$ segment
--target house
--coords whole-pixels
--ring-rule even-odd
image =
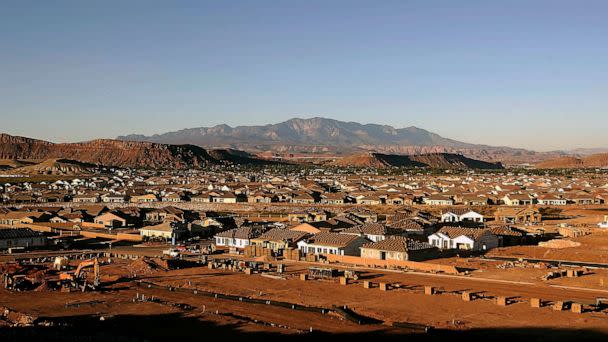
[[[549,195],[542,195],[536,198],[539,205],[545,205],[558,206],[565,205],[567,204],[567,200],[565,198],[561,198],[555,195],[551,195],[547,194]]]
[[[114,213],[111,212],[107,212],[95,217],[94,222],[108,228],[112,228],[127,227],[127,219]]]
[[[175,240],[179,240],[186,236],[188,232],[187,225],[179,223],[173,222],[164,222],[157,225],[150,226],[146,226],[140,229],[140,235],[145,239],[156,239],[160,238],[167,241],[175,239]]]
[[[300,231],[278,228],[274,228],[257,237],[250,239],[251,245],[255,245],[270,249],[279,254],[284,250],[291,247],[296,247],[297,243],[310,234]]]
[[[484,216],[472,210],[468,209],[451,209],[441,215],[441,222],[461,222],[465,221],[472,222],[476,222],[480,223],[484,222]]]
[[[417,220],[410,218],[407,218],[392,222],[388,226],[396,231],[400,231],[404,234],[409,236],[410,235],[423,235],[425,232],[424,226]]]
[[[130,197],[130,202],[133,203],[148,203],[157,202],[158,200],[155,194],[146,194],[144,195],[135,195]]]
[[[509,208],[503,207],[498,209],[495,213],[495,221],[508,224],[526,224],[537,223],[541,222],[542,218],[540,211],[536,208],[532,207],[520,208]]]
[[[468,194],[466,195],[462,195],[461,197],[461,201],[463,205],[470,206],[483,206],[488,205],[489,201],[487,197],[475,195]]]
[[[368,239],[374,242],[380,241],[385,239],[387,235],[391,235],[391,230],[383,224],[377,223],[363,223],[365,224],[355,226],[344,230],[339,233],[353,235],[364,236]]]
[[[65,194],[57,193],[46,193],[41,196],[37,198],[37,202],[42,203],[51,203],[64,202],[66,197]]]
[[[385,197],[385,203],[388,205],[413,205],[413,200],[406,195],[400,194],[390,194]]]
[[[214,236],[215,244],[217,246],[230,247],[243,248],[251,244],[251,239],[259,236],[262,232],[261,230],[255,227],[239,227],[219,233]]]
[[[276,201],[276,197],[275,195],[258,192],[256,193],[251,195],[247,197],[247,202],[250,203],[271,203]]]
[[[45,213],[39,212],[13,211],[10,211],[4,214],[0,214],[0,224],[2,225],[15,226],[21,224],[29,224],[33,223],[40,217]]]
[[[574,204],[581,205],[590,205],[595,203],[595,197],[585,192],[580,192],[573,195],[568,195],[567,198],[568,201]]]
[[[365,205],[378,205],[382,204],[382,199],[376,196],[368,195],[367,196],[359,197],[356,199],[356,203],[358,204]]]
[[[346,217],[354,221],[369,222],[377,222],[378,220],[378,214],[374,211],[368,210],[366,209],[357,208],[350,210],[346,213]]]
[[[313,197],[310,194],[306,193],[296,193],[291,199],[291,203],[298,204],[313,204],[315,201]]]
[[[526,238],[525,232],[516,228],[504,225],[494,226],[487,227],[491,232],[499,238],[499,247],[508,246],[520,245],[525,242]]]
[[[447,196],[441,195],[432,195],[425,199],[424,202],[425,204],[435,206],[450,206],[454,204],[454,200],[451,198]]]
[[[237,203],[237,196],[232,193],[228,192],[224,193],[221,193],[216,196],[212,196],[212,202],[215,203]]]
[[[161,201],[163,202],[167,202],[178,203],[182,201],[182,200],[181,196],[177,193],[170,193],[161,197]]]
[[[327,232],[322,232],[304,240],[297,242],[298,249],[304,254],[329,254],[344,255],[359,256],[360,252],[359,247],[370,241],[358,235],[343,234]]]
[[[125,196],[118,194],[105,194],[101,196],[101,201],[104,203],[124,203],[125,201]]]
[[[293,222],[318,222],[323,221],[327,219],[327,212],[320,210],[311,210],[304,212],[293,212],[288,214],[288,221]]]
[[[531,195],[525,194],[508,194],[503,197],[502,200],[505,204],[505,205],[512,206],[522,206],[529,205],[533,204],[533,198],[529,196]]]
[[[144,221],[149,222],[175,221],[180,221],[180,222],[184,221],[184,211],[178,208],[171,206],[160,208],[146,211],[144,215]]]
[[[10,248],[21,247],[25,248],[46,246],[47,242],[47,239],[42,233],[36,232],[28,228],[17,228],[15,229],[0,229],[0,250],[5,250]]]
[[[72,202],[77,203],[97,203],[100,201],[98,195],[96,194],[83,194],[81,195],[77,195],[72,198]]]
[[[344,200],[345,196],[343,193],[326,193],[322,195],[321,196],[320,204],[330,204],[339,205],[344,204]]]
[[[422,242],[400,236],[391,236],[383,240],[371,243],[364,244],[360,249],[362,258],[367,258],[383,260],[417,261],[421,261],[439,257],[439,249],[426,242]]]
[[[444,227],[428,237],[428,241],[431,245],[441,249],[459,249],[477,251],[485,251],[499,246],[499,240],[497,236],[493,234],[490,230],[478,228],[448,227]]]
[[[289,228],[290,230],[295,231],[303,232],[311,234],[317,234],[321,232],[321,229],[318,228],[310,224],[306,223],[302,223],[300,224],[295,226],[291,228]]]

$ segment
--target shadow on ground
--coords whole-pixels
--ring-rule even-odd
[[[443,341],[455,339],[498,341],[585,341],[606,340],[608,334],[590,330],[555,329],[535,328],[507,329],[475,329],[464,331],[433,330],[425,333],[390,327],[381,326],[376,331],[353,334],[334,334],[314,331],[310,332],[291,333],[287,336],[279,332],[247,332],[245,328],[252,323],[226,324],[222,325],[178,314],[149,315],[126,315],[110,317],[102,321],[97,316],[75,316],[56,318],[44,320],[54,322],[54,326],[16,327],[0,327],[0,341],[101,341],[105,342],[122,341],[175,341],[179,339],[195,340],[209,340],[219,338],[276,339],[287,340],[340,340],[356,338],[379,338],[383,341]]]

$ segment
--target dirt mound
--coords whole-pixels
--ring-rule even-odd
[[[168,271],[169,269],[167,261],[158,258],[150,259],[145,257],[137,260],[128,265],[128,269],[135,274],[140,275],[148,275],[156,273],[162,271]]]
[[[541,242],[537,245],[540,247],[551,248],[555,249],[568,248],[577,247],[581,245],[581,243],[569,240],[555,239],[554,240],[550,240],[545,242]]]
[[[65,159],[49,159],[37,164],[16,168],[11,170],[11,173],[38,175],[42,174],[49,175],[78,175],[91,173],[90,169],[95,166],[93,165]]]

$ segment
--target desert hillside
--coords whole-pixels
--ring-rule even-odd
[[[332,165],[339,166],[372,167],[422,167],[446,169],[501,169],[504,167],[499,163],[493,163],[472,159],[458,154],[438,153],[415,155],[395,155],[376,153],[363,153],[361,154],[356,154],[342,158],[332,163]]]
[[[226,163],[221,154],[216,153],[216,158],[212,156],[203,148],[191,145],[174,145],[143,142],[101,139],[77,143],[61,143],[57,144],[45,141],[4,134],[0,134],[0,159],[9,160],[33,159],[37,160],[58,159],[67,159],[83,163],[108,166],[139,168],[168,169],[179,169],[200,167],[210,164]],[[258,161],[253,157],[246,158],[242,157],[238,161],[243,163]],[[233,158],[227,162],[237,161]],[[230,154],[237,156],[236,151]]]
[[[601,153],[597,154],[593,154],[588,156],[580,157],[576,157],[572,156],[562,157],[541,162],[535,165],[538,168],[549,168],[547,169],[556,168],[599,168],[608,167],[608,153]]]

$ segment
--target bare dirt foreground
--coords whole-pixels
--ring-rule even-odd
[[[455,276],[409,272],[363,270],[360,278],[345,285],[329,280],[299,280],[310,265],[305,263],[286,263],[286,273],[280,276],[267,276],[199,266],[173,270],[151,269],[132,261],[116,260],[111,264],[102,266],[103,291],[65,293],[44,288],[33,291],[16,292],[0,288],[0,307],[9,308],[13,314],[11,319],[0,320],[0,341],[47,340],[155,340],[184,337],[200,339],[228,336],[294,338],[318,338],[338,336],[378,336],[385,339],[413,339],[436,340],[457,337],[481,337],[504,340],[522,336],[543,340],[600,339],[608,332],[608,313],[591,308],[597,297],[608,297],[608,290],[578,287],[580,280],[544,282],[537,279],[538,272],[522,280],[517,276],[512,280],[492,276],[495,264],[488,266],[485,272],[474,272],[469,276]],[[551,306],[558,301],[582,303],[585,312],[557,311]],[[33,326],[16,323],[16,314],[27,315],[38,322]],[[531,307],[529,298],[542,298],[544,306],[540,308]],[[424,286],[433,286],[437,294],[426,295]],[[496,304],[499,296],[507,297],[507,306]],[[472,301],[463,301],[463,292],[473,294]],[[385,292],[377,285],[382,282],[390,285]],[[363,281],[374,282],[371,288],[364,288]],[[499,270],[505,275],[520,270]],[[136,268],[137,278],[131,278]]]

